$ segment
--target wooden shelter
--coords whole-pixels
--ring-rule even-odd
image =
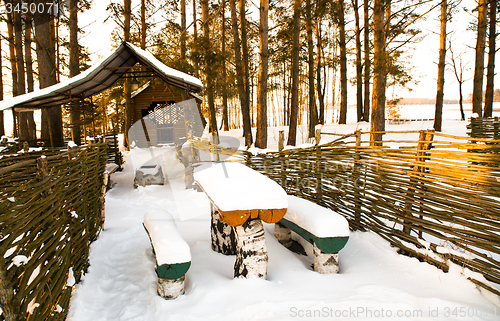
[[[118,48],[107,57],[81,74],[54,85],[26,94],[0,101],[0,110],[11,109],[17,112],[30,111],[36,109],[41,109],[81,102],[111,87],[122,77],[129,78],[135,73],[163,81],[173,95],[164,102],[186,100],[197,96],[197,104],[198,112],[201,116],[200,102],[202,98],[198,95],[204,87],[199,79],[169,67],[165,65],[151,54],[127,42],[123,42]]]
[[[133,118],[132,123],[139,127],[139,137],[133,133],[131,134],[139,147],[146,147],[149,145],[155,145],[173,143],[178,143],[184,138],[188,136],[186,131],[185,104],[178,104],[186,100],[186,94],[182,89],[157,79],[148,82],[136,90],[131,95],[131,102]],[[201,123],[197,122],[198,126],[195,126],[193,134],[200,137],[204,129],[200,118]],[[201,97],[194,93],[191,93],[190,97],[195,99],[197,105],[201,103]],[[147,138],[142,133],[146,127],[148,134]],[[120,104],[126,105],[125,98]]]

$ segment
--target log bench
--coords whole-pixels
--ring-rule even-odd
[[[195,173],[195,179],[197,184],[206,194],[210,200],[212,217],[211,228],[212,250],[227,255],[236,255],[236,260],[234,268],[234,277],[250,278],[254,277],[266,279],[268,257],[262,221],[269,223],[276,223],[285,215],[287,208],[287,194],[276,182],[240,163],[224,162]]]
[[[349,232],[349,226],[347,220],[341,215],[307,200],[294,196],[288,196],[288,210],[284,217],[275,225],[275,236],[281,244],[288,248],[292,246],[293,240],[305,245],[304,241],[309,243],[313,246],[314,270],[320,273],[339,273],[339,265],[338,252],[344,247],[348,240]]]
[[[156,262],[156,271],[158,278],[158,294],[165,299],[174,299],[184,293],[184,287],[185,275],[191,264],[191,257],[190,248],[178,232],[175,222],[171,215],[166,210],[155,210],[147,212],[144,216],[143,225],[149,236]]]

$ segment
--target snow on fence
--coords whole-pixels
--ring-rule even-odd
[[[73,285],[81,279],[88,267],[89,246],[97,238],[103,222],[105,185],[104,178],[107,145],[103,143],[67,150],[63,149],[16,154],[0,158],[0,248],[2,252],[0,270],[0,305],[2,312],[0,320],[66,320]]]
[[[328,144],[301,149],[290,149],[278,152],[254,155],[247,153],[246,164],[276,181],[290,194],[302,197],[334,210],[347,218],[352,229],[374,231],[404,253],[435,265],[445,271],[449,269],[450,261],[464,268],[464,274],[475,284],[496,294],[500,293],[489,281],[500,284],[500,155],[497,150],[500,140],[474,139],[452,136],[430,131],[408,132],[419,140],[385,140],[384,144],[393,146],[369,146],[369,133],[358,132],[341,137]]]

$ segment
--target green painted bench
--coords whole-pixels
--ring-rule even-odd
[[[191,264],[191,255],[189,247],[177,230],[175,222],[171,215],[166,210],[154,210],[147,212],[144,216],[143,225],[149,236],[156,262],[156,271],[158,278],[158,292],[161,297],[168,299],[174,299],[184,293],[184,287],[185,275]]]
[[[279,242],[290,249],[294,241],[306,245],[304,242],[310,243],[313,247],[314,265],[314,270],[320,273],[339,273],[339,266],[338,253],[347,243],[349,236],[349,226],[347,220],[342,216],[329,209],[320,206],[312,202],[293,196],[288,196],[288,209],[286,214],[279,222],[275,224],[275,235]]]

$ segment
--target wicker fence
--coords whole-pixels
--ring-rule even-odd
[[[490,118],[472,118],[471,123],[467,126],[468,130],[468,136],[476,138],[484,138],[500,140],[500,121],[499,117],[492,117]]]
[[[465,138],[423,131],[419,132],[405,132],[411,137],[407,140],[384,140],[384,146],[369,147],[369,133],[358,132],[341,137],[328,144],[308,148],[254,155],[247,154],[246,164],[270,177],[284,187],[289,194],[294,194],[335,210],[347,217],[353,230],[371,230],[388,241],[403,253],[433,264],[447,272],[450,261],[475,272],[468,276],[471,281],[493,293],[500,294],[497,288],[490,286],[483,278],[500,285],[500,154],[489,152],[498,148],[498,141]]]
[[[2,254],[0,268],[0,301],[2,312],[0,319],[9,320],[65,320],[68,309],[73,284],[79,281],[88,266],[89,245],[97,238],[103,222],[104,196],[104,175],[107,145],[102,143],[74,149],[24,153],[13,156],[3,156],[0,160],[0,248]]]

